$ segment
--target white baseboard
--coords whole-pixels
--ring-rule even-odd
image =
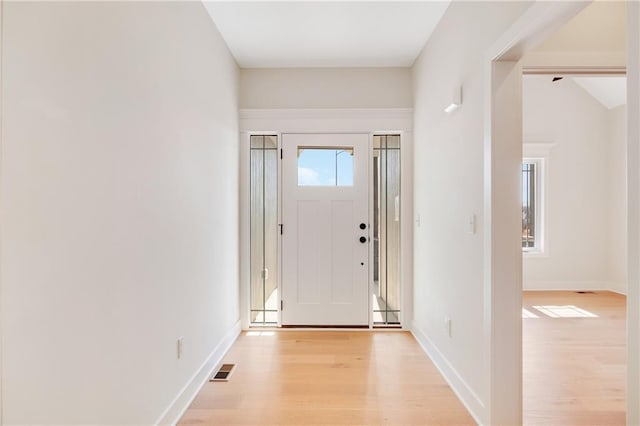
[[[627,284],[626,282],[622,283],[618,282],[610,282],[607,288],[609,291],[626,296],[627,294]]]
[[[220,342],[214,349],[201,366],[160,416],[154,425],[175,425],[195,398],[214,370],[220,366],[223,358],[237,338],[242,330],[240,321],[237,321],[234,325],[225,335]]]
[[[438,349],[427,336],[416,324],[414,320],[412,325],[411,332],[417,341],[442,375],[451,388],[478,424],[482,424],[481,420],[485,411],[485,405],[479,397]]]
[[[527,280],[523,282],[523,290],[528,291],[610,291],[622,294],[626,294],[626,283],[620,283],[604,281],[531,281]]]
[[[606,290],[608,283],[600,281],[582,281],[584,280],[576,281],[535,281],[525,280],[523,283],[523,290],[546,291],[597,291]]]

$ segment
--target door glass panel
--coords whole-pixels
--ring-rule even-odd
[[[374,189],[373,193],[374,215],[373,233],[374,247],[374,292],[373,301],[375,325],[399,325],[400,305],[400,158],[400,135],[380,135],[374,137],[373,180]]]
[[[255,135],[250,137],[250,172],[251,176],[250,189],[250,288],[251,324],[256,325],[273,325],[277,323],[278,302],[277,281],[277,240],[278,236],[277,179],[277,140],[276,136]]]
[[[297,155],[298,159],[297,165],[298,169],[298,186],[353,186],[353,147],[333,147],[329,148],[315,147],[298,147]]]

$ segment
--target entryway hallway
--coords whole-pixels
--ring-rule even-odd
[[[256,328],[241,335],[223,361],[238,364],[228,383],[206,383],[181,420],[180,424],[265,425],[468,425],[476,424],[410,333],[401,331],[273,331]],[[524,425],[625,425],[625,296],[609,292],[523,292]]]
[[[385,425],[472,425],[476,424],[410,333],[398,331],[261,331],[260,329],[242,333],[225,358],[225,362],[236,363],[236,369],[228,382],[207,382],[178,424],[263,425]]]

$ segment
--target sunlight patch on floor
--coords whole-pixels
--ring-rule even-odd
[[[533,308],[546,315],[552,318],[597,318],[597,315],[574,305],[542,305],[538,306],[533,306]]]
[[[539,318],[539,316],[528,310],[524,308],[522,308],[522,317],[523,319],[528,318]]]
[[[276,332],[272,331],[249,331],[244,334],[247,336],[255,337],[260,336],[274,336]]]

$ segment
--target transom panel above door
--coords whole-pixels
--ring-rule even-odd
[[[369,136],[365,134],[283,134],[282,142],[282,326],[367,326],[369,322],[369,289],[368,284],[370,227],[368,222],[369,188]]]

